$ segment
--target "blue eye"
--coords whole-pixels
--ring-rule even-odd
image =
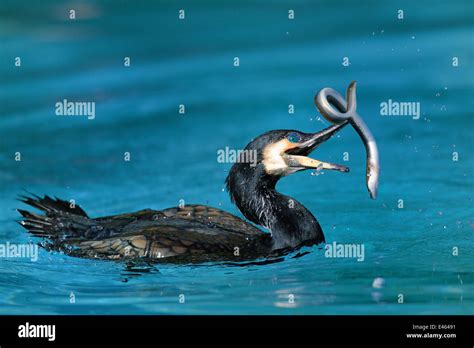
[[[294,132],[291,132],[287,137],[288,141],[290,141],[292,143],[297,143],[301,141],[301,139],[300,135]]]

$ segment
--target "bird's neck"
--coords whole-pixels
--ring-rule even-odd
[[[277,192],[275,188],[276,181],[261,181],[253,183],[248,181],[244,184],[238,184],[230,186],[230,191],[232,199],[244,216],[251,221],[269,230],[272,234],[273,246],[273,250],[288,248],[294,248],[303,244],[316,244],[324,242],[324,236],[320,226],[315,217],[301,203],[290,197]]]

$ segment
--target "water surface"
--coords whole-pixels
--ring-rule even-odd
[[[0,259],[0,314],[474,314],[474,260],[472,100],[473,86],[472,1],[452,1],[434,5],[431,1],[365,2],[268,1],[257,5],[249,1],[230,2],[208,1],[190,2],[110,1],[32,2],[2,1],[0,8],[0,106],[0,237],[3,242],[26,243],[32,240],[18,223],[16,196],[25,190],[75,200],[93,217],[150,208],[163,209],[183,202],[208,204],[241,216],[222,188],[231,164],[217,163],[217,150],[227,147],[238,150],[259,134],[275,128],[315,131],[329,125],[317,113],[312,101],[316,90],[330,86],[342,92],[351,80],[358,80],[358,109],[378,140],[382,169],[378,200],[370,201],[365,186],[365,151],[356,133],[349,127],[314,153],[315,158],[350,166],[350,174],[327,172],[317,176],[305,171],[282,180],[277,189],[299,200],[314,213],[323,227],[328,242],[364,244],[365,260],[325,258],[323,248],[313,247],[306,256],[268,265],[240,267],[221,265],[160,265],[148,273],[128,271],[123,263],[78,259],[41,250],[37,262],[24,259]],[[64,99],[96,102],[96,118],[55,116],[55,103]],[[421,103],[421,118],[380,116],[380,103],[389,99]],[[186,9],[186,20],[178,20],[178,9]],[[69,9],[76,9],[76,20],[68,19]],[[295,9],[295,20],[288,20],[288,9]],[[124,67],[124,57],[131,57],[131,67]],[[397,19],[398,9],[404,9],[404,20]],[[185,105],[186,114],[178,114],[179,104]],[[295,114],[288,114],[288,104],[295,106]],[[234,56],[240,59],[240,67],[233,67]],[[15,67],[15,57],[21,57],[21,67]],[[124,152],[131,154],[131,162],[124,161]],[[349,57],[350,66],[342,66],[344,57]],[[21,152],[22,161],[15,161],[15,152]],[[348,163],[343,161],[344,151],[350,154]],[[459,160],[453,162],[453,152],[458,152]],[[452,59],[457,56],[459,64],[454,68]]]

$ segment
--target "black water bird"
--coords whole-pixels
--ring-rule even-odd
[[[201,205],[188,205],[159,211],[148,209],[132,213],[90,219],[82,208],[65,201],[47,196],[42,198],[35,195],[20,197],[23,202],[42,211],[44,215],[18,209],[19,213],[25,218],[19,223],[35,236],[44,238],[42,245],[50,250],[61,251],[69,255],[88,258],[133,260],[138,259],[172,262],[200,262],[218,260],[248,260],[275,255],[307,245],[319,244],[325,241],[321,226],[309,210],[296,200],[277,191],[275,187],[280,178],[307,169],[320,170],[324,169],[348,172],[348,168],[340,165],[322,162],[306,156],[346,125],[348,121],[331,126],[317,133],[304,133],[294,130],[278,130],[270,131],[254,139],[244,149],[256,152],[257,163],[238,161],[232,167],[226,180],[226,186],[232,201],[248,220],[270,232],[266,233],[249,222],[219,209]]]

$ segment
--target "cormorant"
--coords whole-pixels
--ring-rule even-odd
[[[305,169],[319,170],[323,169],[349,172],[346,166],[323,162],[307,157],[313,150],[347,125],[348,120],[315,133],[304,133],[294,130],[272,130],[254,139],[244,149],[257,152],[257,164],[237,161],[232,167],[226,180],[226,186],[232,201],[249,221],[271,232],[267,234],[249,222],[219,209],[201,205],[187,205],[183,207],[175,207],[159,211],[147,209],[132,213],[96,218],[90,218],[79,205],[71,206],[67,201],[34,195],[20,197],[23,202],[42,211],[44,215],[17,209],[25,219],[19,223],[35,236],[44,238],[43,246],[50,250],[62,251],[69,255],[88,258],[165,261],[170,262],[200,262],[216,260],[248,260],[275,255],[307,245],[319,244],[325,241],[321,226],[311,212],[296,200],[277,191],[275,186],[280,178]]]

